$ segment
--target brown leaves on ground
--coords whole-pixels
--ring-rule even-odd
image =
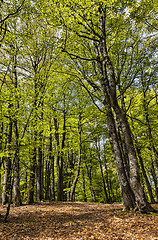
[[[2,217],[5,215],[6,207],[0,205],[0,214],[2,215],[0,219],[0,239],[8,240],[37,239],[44,239],[49,240],[53,239],[64,240],[95,240],[112,239],[110,240],[119,239],[130,239],[137,240],[135,239],[158,240],[158,213],[144,214],[128,212],[123,212],[123,204],[114,204],[88,203],[83,203],[77,202],[73,203],[65,202],[49,202],[33,205],[24,205],[20,207],[11,207],[10,214],[8,218],[8,222],[4,223]],[[153,207],[158,210],[158,204]]]

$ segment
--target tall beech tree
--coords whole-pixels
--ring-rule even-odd
[[[137,74],[139,71],[139,64],[133,60],[135,53],[139,54],[137,46],[137,42],[142,36],[141,28],[143,27],[142,23],[137,23],[138,31],[136,29],[131,23],[130,18],[126,12],[130,5],[121,2],[111,3],[107,1],[96,2],[89,1],[83,5],[77,1],[71,3],[68,2],[62,6],[65,12],[65,6],[66,4],[67,13],[62,15],[63,26],[71,32],[80,44],[76,45],[74,49],[70,48],[71,38],[67,33],[65,37],[65,42],[63,46],[63,51],[69,55],[71,59],[79,59],[83,61],[92,62],[92,68],[94,66],[97,76],[96,81],[90,79],[88,74],[87,77],[87,81],[95,91],[96,89],[100,89],[104,98],[103,104],[105,106],[109,136],[112,140],[112,146],[117,169],[118,176],[124,203],[126,208],[138,209],[143,212],[151,209],[146,200],[140,181],[140,179],[137,154],[134,145],[130,126],[126,115],[119,104],[117,93],[118,87],[124,83],[125,87],[129,84],[131,85],[136,78]],[[121,131],[127,151],[129,162],[130,175],[130,180],[128,180],[123,162],[123,158],[116,128],[114,113],[121,126]],[[135,66],[136,68],[131,80],[129,80],[129,75],[132,74],[131,70]],[[74,20],[75,25],[69,25],[70,21],[68,17]],[[115,52],[118,47],[120,48],[118,57]],[[118,59],[114,61],[116,55]],[[83,38],[84,40],[84,44],[82,44]],[[76,50],[78,49],[80,55]]]

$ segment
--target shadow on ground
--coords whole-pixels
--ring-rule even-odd
[[[120,204],[112,204],[82,203],[53,202],[49,203],[44,203],[33,205],[26,205],[16,208],[12,207],[8,219],[8,223],[3,223],[2,217],[0,220],[0,239],[12,240],[17,239],[72,239],[80,240],[83,239],[143,239],[142,236],[147,239],[156,239],[158,222],[158,217],[156,214],[151,216],[135,215],[130,212],[122,212],[123,206]],[[0,212],[4,215],[6,210],[4,207],[0,207]],[[153,235],[153,238],[147,238],[150,231],[150,237]]]

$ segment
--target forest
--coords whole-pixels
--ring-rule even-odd
[[[71,0],[52,0],[48,1],[36,0],[0,0],[0,7],[0,204],[5,205],[13,203],[16,208],[24,203],[30,204],[49,201],[74,202],[93,202],[110,204],[122,201],[125,209],[143,212],[153,211],[151,204],[158,202],[158,66],[158,19],[157,10],[158,4],[156,0]]]

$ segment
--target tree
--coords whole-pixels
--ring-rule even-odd
[[[112,146],[118,174],[119,180],[124,202],[126,208],[137,208],[142,212],[150,209],[145,199],[143,189],[140,182],[137,154],[134,145],[130,126],[126,115],[119,104],[117,93],[117,88],[123,84],[127,87],[130,82],[130,86],[134,82],[139,71],[139,65],[137,61],[133,61],[133,58],[137,52],[137,41],[142,37],[140,27],[143,27],[141,22],[137,32],[126,12],[130,6],[128,4],[118,3],[111,4],[103,1],[99,3],[89,1],[84,6],[79,2],[77,1],[72,4],[66,3],[67,14],[62,14],[63,25],[73,33],[74,39],[80,43],[79,46],[75,45],[75,49],[69,48],[72,43],[71,37],[67,34],[65,39],[65,43],[63,47],[63,52],[67,53],[72,59],[83,61],[92,62],[92,72],[96,71],[97,77],[100,80],[90,80],[89,75],[86,76],[88,82],[94,90],[98,89],[101,91],[104,98],[104,105],[106,110],[106,114],[109,133],[109,137],[112,138]],[[128,180],[123,162],[123,158],[116,128],[114,112],[121,128],[121,133],[124,139],[124,143],[129,158],[130,182]],[[133,73],[132,82],[127,79],[132,71],[135,65],[137,70]],[[69,12],[76,25],[70,26],[70,19],[67,23]],[[120,48],[118,59],[115,64],[114,62],[116,49]],[[80,42],[84,39],[84,45]],[[78,48],[80,56],[76,51]],[[134,49],[131,52],[130,48]],[[128,64],[130,65],[128,69]],[[121,32],[122,38],[120,35]]]

